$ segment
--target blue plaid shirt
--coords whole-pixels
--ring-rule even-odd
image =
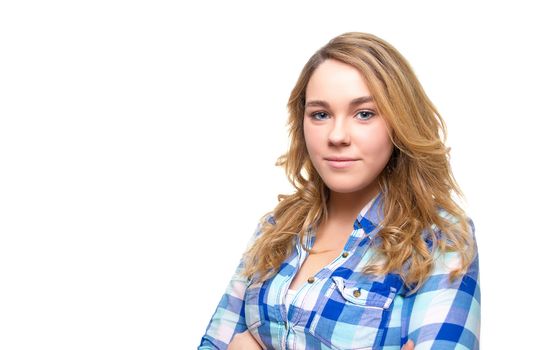
[[[235,334],[249,330],[262,347],[268,349],[389,349],[398,350],[411,338],[415,344],[415,350],[430,349],[479,349],[480,319],[480,297],[478,256],[465,275],[451,282],[448,273],[461,262],[457,253],[447,252],[442,254],[437,251],[434,270],[423,286],[415,293],[411,294],[397,274],[378,276],[365,275],[360,272],[366,263],[371,259],[375,244],[375,234],[380,228],[378,224],[382,218],[382,195],[380,194],[360,212],[354,224],[353,230],[341,254],[300,288],[290,302],[288,312],[283,301],[291,281],[306,257],[306,251],[296,242],[294,251],[282,265],[277,274],[263,283],[247,279],[240,275],[243,265],[239,265],[217,307],[202,339],[199,349],[225,349]],[[311,248],[314,242],[313,230],[309,228],[306,237],[306,247]],[[440,209],[440,215],[453,220],[446,211]],[[475,233],[473,221],[468,217],[471,233]],[[260,222],[253,237],[260,234]],[[268,220],[275,224],[275,218],[270,214]]]

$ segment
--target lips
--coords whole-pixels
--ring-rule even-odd
[[[348,157],[327,157],[329,158],[325,158],[327,163],[330,167],[332,169],[345,169],[350,168],[356,163],[357,159],[352,158]]]
[[[351,161],[358,160],[355,158],[347,157],[335,156],[333,157],[326,157],[325,159],[329,161]]]

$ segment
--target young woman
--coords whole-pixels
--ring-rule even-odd
[[[279,205],[261,218],[247,250],[229,284],[201,340],[200,349],[403,349],[479,349],[480,299],[478,259],[473,222],[452,198],[452,194],[464,197],[450,169],[445,123],[423,90],[409,64],[394,47],[377,37],[366,33],[350,32],[336,37],[315,53],[305,65],[288,101],[291,144],[288,152],[279,158],[276,164],[283,166],[296,191],[290,195],[278,195]]]

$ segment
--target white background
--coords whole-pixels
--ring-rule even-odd
[[[480,251],[482,294],[482,349],[537,349],[546,347],[541,325],[548,311],[543,299],[546,245],[546,136],[548,63],[545,12],[532,2],[414,2],[341,1],[216,2],[138,1],[4,1],[0,7],[0,349],[195,349],[260,216],[277,204],[277,194],[292,192],[282,169],[273,164],[287,147],[287,99],[305,61],[332,37],[348,31],[368,31],[390,42],[410,61],[426,91],[447,123],[454,175],[467,196],[466,209],[475,222]]]

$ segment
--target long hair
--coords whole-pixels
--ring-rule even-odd
[[[327,204],[330,192],[311,162],[305,144],[303,125],[306,87],[311,76],[317,67],[327,59],[334,59],[355,67],[363,74],[380,115],[387,121],[394,150],[386,166],[377,178],[384,200],[384,216],[376,237],[376,263],[367,265],[363,272],[376,274],[399,273],[407,285],[418,289],[425,281],[432,269],[435,257],[432,246],[439,248],[441,252],[454,251],[459,252],[461,265],[451,273],[452,280],[465,272],[475,257],[475,246],[466,213],[452,198],[452,193],[465,198],[452,173],[449,159],[450,147],[445,146],[447,135],[446,125],[433,104],[427,96],[408,62],[392,45],[373,35],[359,32],[348,32],[334,38],[312,55],[302,70],[287,102],[290,143],[289,150],[278,158],[275,165],[283,167],[290,182],[296,191],[291,195],[278,194],[278,206],[261,218],[261,233],[246,252],[243,275],[249,278],[255,276],[264,281],[275,273],[294,248],[296,236],[302,245],[306,231],[310,225],[316,225],[327,217]],[[273,216],[276,223],[266,219]]]

